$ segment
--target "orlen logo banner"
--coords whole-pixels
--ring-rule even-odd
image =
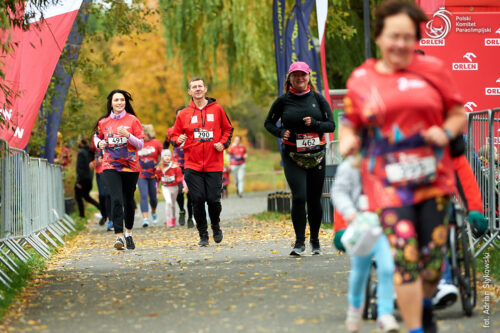
[[[500,96],[496,86],[500,86],[496,81],[500,76],[500,12],[452,12],[441,6],[435,13],[428,14],[430,19],[422,28],[422,39],[416,47],[423,50],[426,54],[435,56],[443,60],[447,68],[451,71],[465,102],[473,101],[465,110],[470,111],[478,111],[491,108],[500,107]]]
[[[20,149],[24,149],[28,143],[35,120],[49,84],[54,70],[80,7],[83,0],[63,0],[56,4],[50,3],[41,10],[45,20],[41,20],[40,12],[30,21],[31,26],[28,31],[16,29],[10,31],[12,40],[16,45],[13,52],[6,54],[0,52],[4,62],[3,68],[5,75],[4,79],[0,78],[1,82],[12,90],[15,95],[10,98],[11,106],[7,105],[4,92],[0,90],[0,137],[8,142],[9,146]],[[32,1],[25,1],[25,8],[33,12]],[[5,31],[0,31],[0,37],[8,35]]]

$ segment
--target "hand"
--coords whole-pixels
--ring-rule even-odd
[[[78,189],[82,189],[82,185],[78,183],[75,185]]]
[[[124,126],[119,126],[117,130],[118,134],[121,136],[128,138],[130,137],[130,134]]]
[[[182,193],[186,194],[189,193],[188,187],[187,186],[183,187],[182,192]]]
[[[435,125],[421,133],[425,141],[428,143],[439,147],[443,147],[449,144],[449,139],[443,128]]]
[[[310,126],[312,121],[311,118],[312,117],[304,117],[303,119],[305,123],[306,126]]]
[[[283,135],[283,139],[288,140],[290,136],[290,131],[288,130],[286,130]]]
[[[106,140],[103,140],[99,141],[98,145],[100,149],[104,149],[107,145],[107,144]]]
[[[346,156],[351,155],[355,153],[359,150],[360,146],[360,140],[358,136],[354,135],[347,135],[339,141],[339,151],[341,155]]]
[[[214,143],[215,150],[216,149],[218,152],[222,152],[224,149],[223,143],[222,145],[219,141],[218,143]]]
[[[186,134],[182,134],[178,137],[177,142],[179,145],[183,143],[187,140],[187,136]]]
[[[482,236],[486,231],[488,228],[488,220],[478,211],[473,210],[469,212],[468,217],[471,228],[474,235],[474,237],[478,238]]]
[[[93,161],[89,163],[89,169],[94,170],[95,168],[95,161]]]

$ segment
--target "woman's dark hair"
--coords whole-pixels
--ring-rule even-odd
[[[130,93],[126,91],[119,89],[115,89],[110,92],[107,97],[107,113],[99,118],[96,123],[94,127],[94,132],[97,133],[98,124],[100,120],[109,116],[112,112],[112,101],[114,94],[119,93],[123,95],[125,99],[125,111],[135,116],[136,116],[135,112],[130,102],[133,101],[133,100]]]
[[[384,27],[385,19],[388,17],[396,15],[402,13],[406,14],[411,19],[415,26],[416,30],[416,37],[417,41],[421,39],[421,32],[420,25],[422,22],[426,22],[428,18],[418,5],[415,4],[414,1],[398,0],[387,0],[382,3],[375,11],[376,18],[375,23],[375,29],[374,33],[376,38],[381,34]]]

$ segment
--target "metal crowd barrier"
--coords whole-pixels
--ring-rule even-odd
[[[473,241],[475,245],[481,243],[480,249],[475,252],[475,258],[489,246],[500,248],[498,242],[500,238],[500,171],[498,162],[499,156],[498,151],[500,148],[500,108],[492,109],[468,113],[466,155],[475,175],[481,191],[485,216],[489,222],[488,232],[482,237]]]
[[[16,257],[25,263],[31,256],[27,250],[30,247],[44,257],[49,258],[52,247],[64,246],[63,236],[74,230],[75,222],[64,211],[64,189],[61,166],[51,165],[44,159],[30,157],[25,151],[9,147],[5,140],[0,139],[0,282],[9,287],[12,280],[6,273],[7,269],[18,275],[18,266],[13,258]]]

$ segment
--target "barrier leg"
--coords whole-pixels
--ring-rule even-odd
[[[6,239],[4,243],[19,259],[25,263],[27,263],[28,259],[32,258],[31,257],[16,241],[10,239]]]
[[[26,242],[31,245],[32,248],[45,258],[48,259],[49,259],[49,257],[50,253],[49,253],[43,248],[38,243],[38,242],[29,236],[25,238]]]
[[[40,232],[44,237],[46,240],[50,242],[53,246],[57,248],[59,245],[50,237],[48,235],[45,231],[46,230],[44,230]]]
[[[76,230],[74,226],[74,222],[71,222],[72,220],[71,221],[65,218],[64,218],[60,220],[67,228],[71,229],[71,231],[76,231]]]
[[[76,226],[76,222],[69,216],[70,215],[64,214],[63,219],[67,220],[69,222],[74,226]]]
[[[63,245],[65,245],[65,241],[61,238],[63,235],[60,235],[57,230],[52,226],[54,225],[49,225],[47,228],[48,231]]]

